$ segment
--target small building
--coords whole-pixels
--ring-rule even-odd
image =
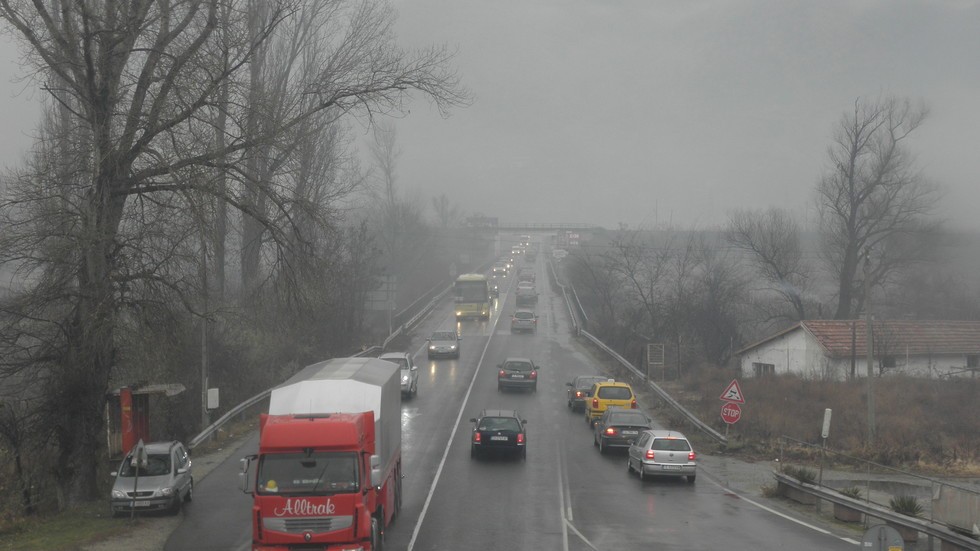
[[[762,376],[775,374],[794,373],[807,378],[840,380],[853,376],[861,377],[867,375],[865,320],[806,320],[735,352],[744,376]],[[923,377],[980,377],[980,321],[941,321],[877,320],[872,322],[873,336],[873,367],[876,374],[904,374]]]

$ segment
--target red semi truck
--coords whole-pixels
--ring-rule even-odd
[[[393,363],[372,358],[342,358],[321,362],[307,367],[271,392],[269,414],[261,415],[259,454],[243,458],[242,490],[252,495],[253,550],[316,549],[326,551],[376,551],[381,549],[385,532],[401,505],[401,424],[399,367]],[[254,473],[250,473],[251,463],[255,463]]]

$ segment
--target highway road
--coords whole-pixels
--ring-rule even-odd
[[[401,550],[504,550],[539,549],[580,551],[622,549],[686,550],[731,548],[775,551],[789,549],[854,550],[855,544],[791,521],[734,494],[702,468],[695,484],[667,479],[644,483],[627,474],[625,454],[600,455],[592,445],[592,436],[581,414],[570,412],[565,405],[565,383],[577,375],[597,373],[589,357],[573,342],[563,301],[547,281],[543,255],[539,255],[537,270],[539,328],[537,334],[509,334],[509,315],[514,309],[514,282],[509,280],[489,321],[464,321],[457,325],[463,336],[460,360],[426,360],[424,337],[433,330],[455,326],[450,302],[435,310],[417,327],[411,349],[421,367],[418,397],[403,401],[404,506],[397,520],[386,535],[386,548]],[[167,543],[166,550],[245,550],[250,545],[250,497],[239,492],[237,484],[238,457],[257,451],[256,436],[196,486],[194,502],[187,506],[183,522]],[[528,460],[496,459],[472,460],[469,453],[470,419],[486,408],[517,409],[528,421]],[[497,391],[495,366],[509,356],[530,357],[541,366],[537,393]]]

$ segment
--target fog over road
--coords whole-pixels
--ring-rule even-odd
[[[666,479],[641,484],[636,475],[627,475],[625,453],[598,454],[581,413],[570,413],[565,404],[565,382],[577,375],[596,373],[596,368],[572,340],[563,300],[548,283],[543,254],[537,261],[539,331],[535,334],[510,335],[508,315],[514,310],[513,277],[509,277],[489,322],[465,321],[458,324],[463,337],[460,360],[427,360],[422,344],[430,331],[455,325],[450,302],[438,308],[417,327],[411,350],[420,366],[419,395],[402,402],[404,482],[403,510],[385,538],[387,549],[429,550],[470,549],[539,549],[590,550],[656,548],[662,550],[735,548],[765,550],[804,549],[839,550],[854,549],[854,543],[811,529],[758,506],[755,496],[740,497],[717,482],[710,471],[701,466],[696,484]],[[255,437],[199,484],[182,524],[168,542],[166,550],[247,549],[250,543],[250,497],[242,494],[237,485],[238,457],[258,450]],[[469,455],[470,420],[484,408],[514,408],[528,420],[528,459],[471,459]],[[496,391],[496,364],[509,356],[528,356],[541,366],[537,393]]]

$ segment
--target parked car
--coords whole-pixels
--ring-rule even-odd
[[[461,345],[460,343],[461,337],[455,330],[440,330],[433,332],[427,340],[427,358],[432,359],[438,357],[446,357],[459,358]]]
[[[517,309],[514,313],[511,319],[511,333],[525,332],[536,333],[538,316],[533,311],[526,309]]]
[[[114,517],[130,513],[134,510],[139,511],[166,510],[175,514],[180,511],[183,503],[191,501],[193,497],[193,487],[192,464],[188,449],[180,441],[164,441],[145,444],[140,454],[135,448],[129,452],[122,461],[117,470],[110,474],[114,479],[110,499],[110,509]]]
[[[641,431],[653,429],[652,420],[643,412],[639,410],[625,409],[610,406],[596,422],[593,428],[594,444],[598,448],[600,453],[604,453],[610,448],[628,448],[636,439]]]
[[[400,374],[401,388],[402,395],[405,397],[413,397],[418,395],[418,380],[419,379],[418,368],[414,363],[410,354],[405,352],[390,352],[382,354],[379,358],[399,365],[401,370]]]
[[[648,430],[642,432],[628,449],[628,472],[638,471],[641,481],[645,481],[649,476],[685,476],[688,483],[696,482],[696,454],[687,438],[680,432],[668,430]]]
[[[585,402],[585,420],[591,426],[603,413],[610,406],[634,409],[638,407],[632,388],[628,383],[612,381],[594,383],[591,391],[592,397]]]
[[[498,365],[498,391],[508,388],[530,389],[532,392],[536,392],[537,386],[537,371],[541,368],[534,364],[532,360],[525,358],[507,358],[504,362]]]
[[[585,401],[592,396],[591,395],[593,385],[598,382],[613,381],[605,377],[587,375],[576,377],[573,381],[565,383],[568,387],[567,394],[567,407],[573,411],[584,410]]]
[[[504,410],[488,409],[481,412],[479,417],[469,419],[474,424],[471,439],[471,458],[478,458],[486,454],[495,452],[514,454],[525,460],[527,455],[527,436],[525,426],[527,421],[521,418],[518,412],[514,410]]]

